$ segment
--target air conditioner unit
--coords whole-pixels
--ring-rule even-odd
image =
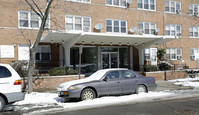
[[[191,61],[192,60],[195,60],[195,56],[190,56]]]
[[[196,10],[194,13],[194,16],[198,16],[198,12]]]
[[[159,28],[156,28],[153,34],[155,35],[159,34],[157,33],[161,31],[160,30]]]
[[[177,35],[178,37],[182,37],[180,36],[183,34],[179,33]]]
[[[144,30],[139,30],[139,34],[142,35],[144,34]]]
[[[179,10],[178,8],[176,11],[177,14],[180,14],[181,12],[180,8]]]
[[[177,60],[181,60],[182,58],[182,56],[177,56]]]
[[[85,32],[89,32],[90,31],[90,27],[83,27],[83,31]]]

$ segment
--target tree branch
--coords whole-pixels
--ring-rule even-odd
[[[26,2],[35,13],[41,18],[42,18],[42,17],[39,12],[35,10],[35,9],[32,5],[28,0],[25,0]]]
[[[34,0],[32,0],[33,4],[35,5],[37,9],[40,13],[40,14],[43,18],[43,14],[39,7]]]

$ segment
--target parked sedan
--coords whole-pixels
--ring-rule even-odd
[[[137,94],[150,91],[156,89],[157,86],[153,77],[146,77],[131,70],[117,68],[119,69],[107,69],[99,70],[87,78],[63,83],[59,85],[57,89],[60,97],[71,99],[72,98],[78,98],[82,100],[87,100],[92,99],[103,96],[112,95],[119,95],[137,93]]]

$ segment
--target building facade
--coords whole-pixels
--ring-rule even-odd
[[[71,68],[78,68],[80,63],[82,68],[83,73],[93,72],[99,69],[110,68],[127,68],[136,70],[147,62],[152,65],[157,65],[157,52],[158,48],[162,48],[166,50],[165,62],[166,61],[172,64],[183,64],[191,68],[199,68],[199,33],[199,1],[197,0],[54,0],[48,19],[46,22],[46,29],[37,51],[35,64],[37,68],[54,67],[63,66]],[[34,42],[41,22],[40,18],[32,11],[25,2],[18,0],[2,0],[0,7],[1,14],[0,23],[0,63],[12,63],[19,60],[29,60],[29,46]],[[40,7],[45,9],[46,1],[38,1]]]

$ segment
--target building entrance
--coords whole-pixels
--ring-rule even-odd
[[[118,59],[119,55],[118,57],[118,52],[103,52],[102,55],[102,67],[103,69],[112,68],[118,68],[119,66],[119,60]]]

